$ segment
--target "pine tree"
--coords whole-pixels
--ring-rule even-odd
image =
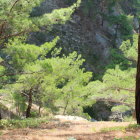
[[[31,117],[32,107],[33,104],[37,104],[39,108],[38,114],[41,115],[40,111],[41,107],[49,108],[53,112],[61,108],[57,105],[61,103],[62,112],[63,114],[68,113],[70,114],[75,113],[82,113],[82,105],[87,104],[87,93],[85,90],[85,88],[92,76],[91,72],[85,72],[85,70],[81,68],[84,60],[75,52],[67,56],[57,57],[61,49],[56,49],[54,48],[59,38],[60,37],[56,37],[52,42],[48,42],[40,46],[28,44],[26,42],[27,33],[31,31],[38,31],[41,26],[46,26],[46,25],[50,27],[54,24],[62,24],[66,22],[70,17],[74,10],[80,3],[79,1],[71,7],[55,10],[50,14],[45,14],[39,17],[31,17],[30,14],[33,7],[40,4],[39,0],[37,3],[32,2],[28,3],[21,1],[16,1],[10,10],[12,18],[6,16],[6,14],[1,18],[6,18],[6,24],[11,27],[9,29],[5,24],[1,26],[2,33],[1,36],[1,42],[5,41],[5,43],[2,47],[3,60],[0,60],[7,65],[1,66],[1,77],[6,78],[4,86],[2,86],[0,92],[12,98],[9,100],[13,100],[19,116],[26,115],[26,117]],[[5,7],[9,8],[8,1],[2,1],[2,4],[5,4]],[[51,58],[47,58],[47,54],[51,54]],[[24,25],[26,26],[22,26],[22,22],[27,24]],[[21,7],[21,11],[19,12],[20,9],[19,6]],[[77,109],[77,106],[81,110]]]
[[[135,3],[136,9],[137,7],[137,17],[139,21],[139,29],[138,33],[139,31],[138,44],[138,56],[137,67],[136,82],[135,97],[135,106],[136,116],[137,124],[140,124],[140,1],[138,0],[136,0]]]
[[[78,7],[80,3],[80,0],[77,1],[77,3],[73,4],[71,7],[59,9],[54,10],[52,13],[46,13],[40,16],[34,17],[31,16],[32,9],[35,7],[40,5],[43,0],[32,0],[28,1],[24,0],[13,0],[9,2],[9,0],[1,0],[0,3],[1,8],[0,11],[1,14],[0,19],[1,23],[0,24],[0,39],[1,47],[3,46],[2,42],[8,39],[16,36],[23,35],[28,33],[32,31],[38,31],[42,26],[46,26],[46,28],[48,28],[54,24],[63,24],[68,20],[69,20],[76,7]]]
[[[136,86],[135,93],[136,91],[135,102],[135,108],[136,114],[137,124],[140,124],[140,34],[139,32],[138,45],[138,56],[137,69],[136,82]],[[140,28],[140,26],[138,27]],[[138,30],[140,31],[140,29]]]
[[[27,44],[26,40],[28,36],[28,33],[38,31],[40,30],[40,27],[44,26],[48,28],[52,27],[53,24],[64,24],[68,20],[69,20],[71,16],[74,11],[80,4],[80,0],[79,0],[71,6],[67,8],[57,9],[50,13],[46,13],[40,16],[35,17],[31,16],[32,9],[37,6],[41,4],[42,0],[33,0],[29,1],[21,0],[17,0],[9,2],[9,0],[2,0],[0,3],[0,14],[1,12],[0,21],[1,21],[0,26],[0,51],[1,49],[0,56],[0,75],[1,79],[0,90],[1,95],[7,94],[10,98],[12,96],[15,101],[15,105],[18,106],[18,111],[25,111],[26,103],[27,100],[26,117],[31,117],[31,109],[33,101],[34,93],[38,93],[40,87],[43,82],[45,75],[49,75],[53,71],[51,66],[46,59],[46,55],[52,50],[57,42],[58,37],[53,40],[52,42],[43,44],[42,46],[38,46]],[[21,97],[21,100],[17,99]]]

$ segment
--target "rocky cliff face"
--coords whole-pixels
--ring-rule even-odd
[[[120,2],[114,4],[107,0],[92,0],[94,1],[88,0],[82,0],[82,3],[80,8],[76,10],[72,17],[72,19],[64,25],[56,25],[51,32],[47,33],[46,30],[42,29],[42,32],[38,33],[33,33],[32,37],[31,42],[35,42],[38,44],[40,44],[50,40],[56,35],[60,36],[61,39],[57,47],[62,47],[63,49],[63,53],[67,54],[68,53],[74,51],[76,51],[83,56],[86,60],[85,67],[89,70],[98,73],[98,71],[102,71],[101,67],[98,66],[104,66],[108,64],[110,60],[109,58],[110,56],[110,49],[114,47],[119,48],[120,45],[123,40],[121,36],[122,36],[122,34],[117,28],[118,25],[110,23],[107,17],[110,16],[118,16],[122,14],[129,14],[134,15],[135,11],[133,7],[131,5],[132,0],[124,0]],[[38,8],[36,8],[34,13],[37,15],[43,14],[45,12],[50,12],[54,9],[65,7],[69,6],[75,0],[66,0],[68,1],[60,0],[47,0]],[[134,28],[137,29],[138,27],[137,19],[135,17],[133,21],[134,25]],[[125,3],[125,7],[123,6]]]

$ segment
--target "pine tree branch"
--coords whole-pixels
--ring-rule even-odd
[[[12,6],[10,10],[10,14],[11,13],[16,4],[21,0],[16,0]]]
[[[27,32],[27,33],[31,31],[28,30],[26,30],[13,34],[7,35],[0,37],[0,40],[6,39],[12,37],[18,36]]]
[[[32,74],[46,72],[44,71],[37,71],[35,72],[26,72],[14,73],[9,73],[1,75],[0,76],[1,77],[8,76],[12,76],[25,74]]]

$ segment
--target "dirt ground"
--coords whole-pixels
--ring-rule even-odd
[[[63,122],[57,121],[52,121],[54,122],[50,122],[47,124],[43,124],[38,128],[31,129],[29,128],[23,129],[5,130],[1,130],[0,132],[2,135],[0,136],[0,140],[76,140],[114,140],[115,138],[119,138],[127,136],[135,136],[140,137],[140,130],[136,130],[135,132],[129,131],[122,132],[122,131],[102,132],[99,131],[103,128],[119,126],[127,126],[131,123],[129,122],[99,122],[77,121],[67,121]]]

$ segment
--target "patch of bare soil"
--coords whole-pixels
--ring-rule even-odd
[[[101,132],[99,131],[103,128],[121,126],[127,126],[131,123],[129,122],[97,122],[79,121],[53,121],[47,124],[42,124],[40,127],[32,129],[28,128],[24,129],[4,130],[1,131],[2,135],[0,136],[0,140],[68,140],[73,137],[74,138],[77,140],[114,140],[114,138],[119,138],[127,136],[139,136],[140,138],[140,131],[138,128],[135,132],[129,131],[123,132],[119,131],[105,132]]]

